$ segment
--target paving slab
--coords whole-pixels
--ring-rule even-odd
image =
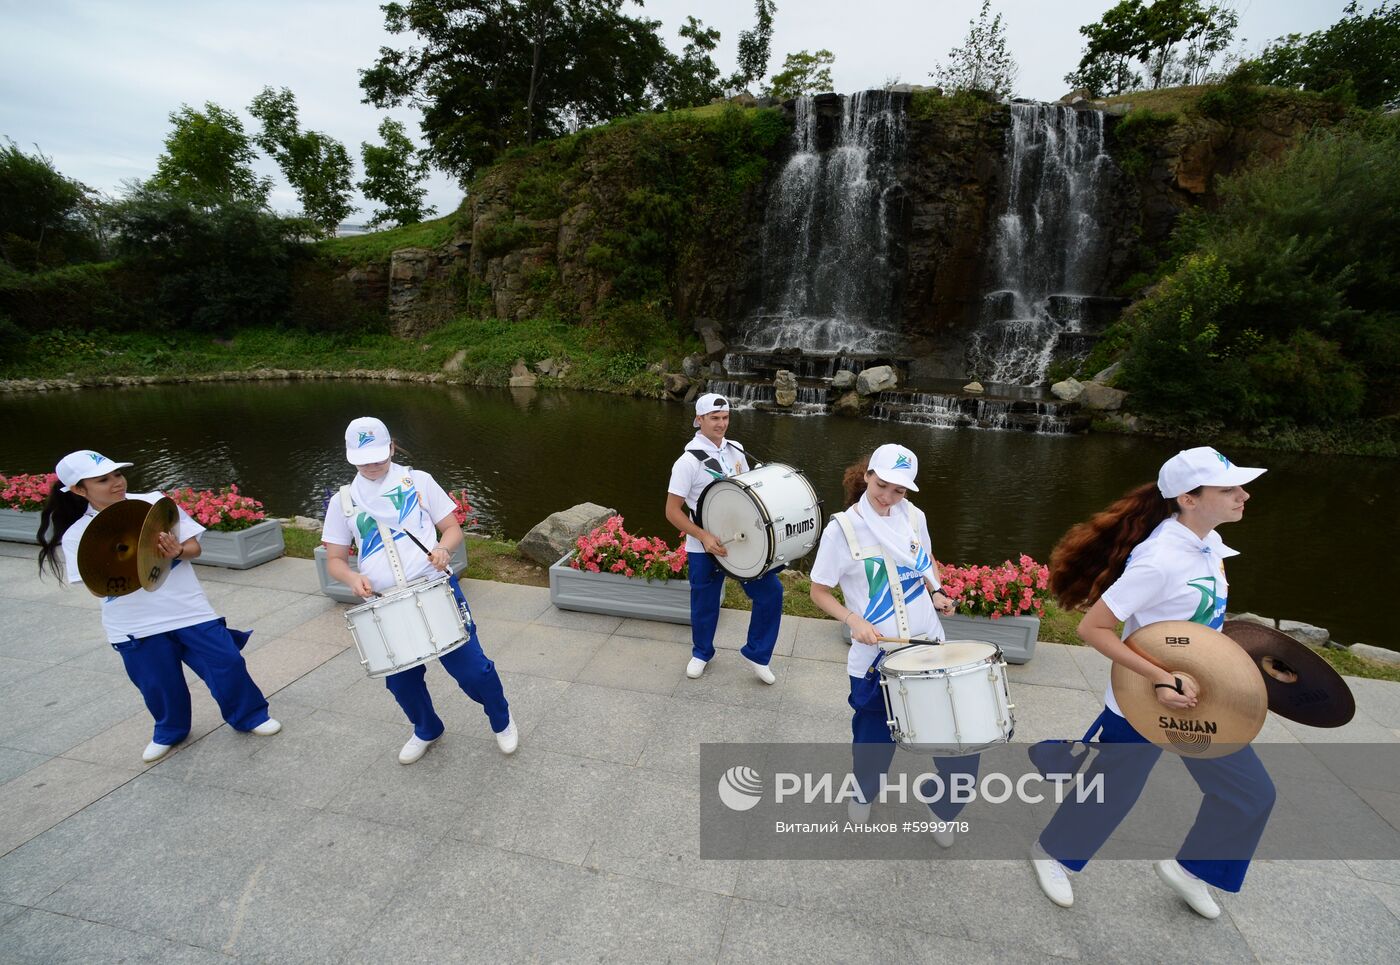
[[[1226,915],[1212,923],[1193,915],[1142,861],[1096,861],[1074,878],[1076,906],[1061,910],[1043,898],[1025,861],[712,861],[699,858],[699,754],[702,743],[848,742],[846,652],[834,621],[785,617],[773,664],[779,683],[764,686],[738,658],[749,614],[722,613],[717,656],[700,680],[685,679],[690,627],[554,610],[545,589],[466,581],[486,652],[498,665],[523,741],[513,757],[500,754],[483,713],[435,662],[427,678],[447,733],[415,766],[396,763],[410,727],[381,680],[366,677],[345,628],[344,607],[318,594],[310,561],[284,560],[248,571],[199,570],[209,594],[256,631],[246,659],[285,729],[271,739],[233,733],[198,680],[191,684],[195,723],[190,739],[154,767],[138,762],[152,723],[102,635],[94,597],[33,576],[33,549],[0,544],[0,960],[198,961],[876,961],[1391,961],[1400,956],[1400,860],[1256,861],[1243,893],[1219,896]],[[1098,712],[1109,663],[1092,649],[1041,643],[1031,664],[1008,668],[1021,741],[1079,735]],[[1363,764],[1297,758],[1274,775],[1282,793],[1324,800],[1339,781],[1355,790],[1350,810],[1333,809],[1334,822],[1400,822],[1400,791]],[[1269,717],[1259,742],[1357,742],[1400,742],[1400,684],[1356,680],[1357,721],[1339,731],[1319,731]],[[1142,835],[1144,815],[1129,815],[1122,833]]]

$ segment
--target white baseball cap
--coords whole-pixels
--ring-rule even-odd
[[[1266,469],[1235,466],[1227,458],[1212,447],[1199,447],[1178,452],[1160,468],[1157,485],[1163,497],[1170,499],[1202,486],[1230,487],[1248,483],[1264,473]]]
[[[71,488],[86,479],[100,477],[119,469],[132,466],[131,462],[116,462],[96,452],[88,450],[81,450],[70,453],[61,459],[56,468],[56,473],[62,484],[61,491],[69,492]]]
[[[884,481],[917,492],[918,488],[914,481],[918,470],[918,460],[914,453],[905,447],[895,444],[885,444],[877,448],[870,458],[868,468]]]
[[[346,458],[352,465],[362,465],[380,462],[390,457],[392,450],[391,439],[388,429],[380,419],[372,417],[359,417],[350,422],[345,432]]]
[[[729,411],[729,403],[726,397],[716,393],[709,393],[698,396],[695,403],[695,418],[692,425],[697,428],[700,426],[699,417],[715,411]]]

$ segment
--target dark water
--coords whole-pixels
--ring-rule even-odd
[[[0,472],[44,472],[69,450],[89,447],[137,465],[129,471],[134,488],[147,489],[182,484],[214,488],[233,481],[277,515],[320,515],[326,494],[352,476],[341,447],[344,425],[356,415],[378,415],[414,457],[410,464],[431,472],[448,488],[467,487],[485,530],[517,539],[547,514],[585,500],[616,507],[634,532],[675,537],[662,517],[669,467],[692,434],[687,406],[594,394],[346,382],[219,384],[0,396]],[[736,412],[730,434],[765,460],[787,462],[805,470],[830,511],[839,507],[843,467],[882,442],[903,442],[921,457],[919,505],[928,513],[938,559],[953,562],[994,562],[1025,552],[1043,561],[1064,531],[1134,485],[1154,480],[1159,464],[1181,446],[1172,442],[1103,435],[1062,437]],[[1400,649],[1400,638],[1384,604],[1396,590],[1395,548],[1400,545],[1400,461],[1230,451],[1233,461],[1271,469],[1254,485],[1244,521],[1223,528],[1222,536],[1243,555],[1229,566],[1232,607],[1328,626],[1335,639]]]

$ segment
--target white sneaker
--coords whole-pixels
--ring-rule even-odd
[[[518,747],[519,741],[519,732],[512,716],[509,720],[507,727],[495,735],[499,748],[503,754],[509,755],[514,753]]]
[[[864,824],[869,822],[872,807],[872,803],[868,802],[862,802],[853,797],[848,800],[848,818],[853,823],[860,824]]]
[[[751,668],[757,677],[766,684],[771,685],[775,683],[776,678],[769,666],[757,663],[745,657],[741,657]]]
[[[691,679],[697,679],[703,674],[708,662],[696,657],[692,657],[686,667],[686,676]]]
[[[407,742],[400,751],[398,759],[401,764],[408,765],[416,762],[422,758],[426,751],[437,739],[425,741],[419,738],[414,734]]]
[[[1191,874],[1176,861],[1171,859],[1154,862],[1154,868],[1159,878],[1172,888],[1196,913],[1207,919],[1217,919],[1221,913],[1221,909],[1211,895],[1205,882]]]
[[[280,732],[282,728],[281,723],[275,719],[270,718],[252,729],[251,733],[261,736],[269,736],[274,735]]]
[[[147,746],[142,754],[142,761],[145,763],[153,763],[160,760],[171,751],[174,745],[163,744],[152,741]]]
[[[1065,868],[1060,862],[1051,857],[1037,843],[1032,846],[1030,860],[1038,883],[1041,889],[1050,900],[1061,907],[1070,908],[1073,904],[1073,891]]]

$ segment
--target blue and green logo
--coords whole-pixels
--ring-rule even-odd
[[[376,440],[373,431],[360,431],[358,434],[358,446],[363,447]]]
[[[912,464],[908,456],[902,453],[897,456],[892,469],[912,469]]]

